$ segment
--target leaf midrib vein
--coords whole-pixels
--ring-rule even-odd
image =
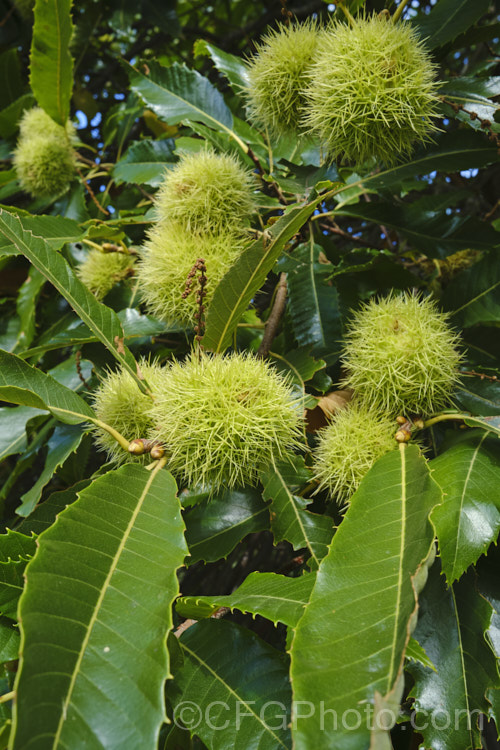
[[[60,720],[54,737],[53,748],[57,748],[69,705],[71,705],[72,696],[81,665],[95,624],[98,618],[98,614],[103,602],[119,559],[124,549],[139,513],[151,486],[156,476],[157,471],[153,470],[143,490],[118,547],[103,585],[90,620],[87,629],[72,675],[65,700],[62,703]]]
[[[214,677],[227,691],[231,695],[236,699],[237,703],[242,703],[250,712],[254,717],[257,722],[261,724],[263,729],[269,733],[278,743],[281,747],[286,748],[286,746],[274,732],[251,707],[218,673],[209,666],[209,664],[200,657],[181,641],[180,646]]]

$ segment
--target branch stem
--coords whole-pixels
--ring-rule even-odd
[[[113,428],[109,425],[97,419],[88,417],[87,419],[98,427],[104,430],[114,438],[125,451],[128,451],[129,442],[126,438]]]
[[[268,356],[272,343],[276,334],[286,306],[287,288],[287,277],[286,273],[282,272],[277,287],[274,302],[271,312],[267,321],[263,338],[257,353],[258,358],[264,358]]]
[[[353,27],[355,23],[355,19],[354,18],[348,9],[344,4],[344,2],[337,2],[337,6],[343,13],[347,19],[349,23],[350,26]]]
[[[425,421],[424,422],[424,428],[426,428],[443,421],[462,421],[470,416],[470,414],[446,413],[435,416]]]
[[[397,22],[401,16],[403,11],[406,6],[410,1],[411,0],[401,0],[392,18],[393,24],[397,23]]]

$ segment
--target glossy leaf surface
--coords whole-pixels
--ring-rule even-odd
[[[500,500],[498,494],[500,483],[500,448],[497,437],[492,437],[491,433],[474,431],[431,462],[433,477],[445,493],[443,503],[434,509],[431,516],[438,537],[443,570],[449,584],[459,578],[469,566],[476,562],[480,555],[486,552],[490,544],[496,541],[500,528]]]
[[[274,573],[253,572],[245,580],[232,594],[224,596],[198,596],[182,597],[176,601],[176,608],[180,615],[187,618],[202,619],[210,616],[221,607],[226,607],[263,616],[275,623],[282,622],[287,625],[295,626],[302,615],[304,607],[308,602],[315,579],[315,574],[310,573],[294,578],[288,577]]]
[[[137,465],[128,465],[105,475],[81,492],[79,500],[70,506],[41,537],[39,550],[27,571],[27,587],[21,603],[23,654],[17,681],[17,702],[12,750],[30,745],[44,749],[85,746],[89,748],[111,748],[154,747],[163,718],[163,683],[169,672],[165,638],[171,623],[170,605],[177,592],[176,570],[182,563],[186,550],[175,482],[166,470],[149,471]],[[116,679],[123,688],[116,693]]]
[[[296,750],[337,748],[341,750],[367,750],[370,746],[370,724],[367,720],[372,710],[376,713],[375,699],[396,705],[401,696],[402,665],[409,636],[409,624],[416,607],[415,580],[430,550],[433,539],[433,530],[428,520],[429,511],[441,500],[441,494],[416,446],[407,446],[387,454],[377,461],[361,483],[318,571],[310,602],[296,628],[291,648],[291,675],[294,699],[297,707],[294,737]],[[301,701],[312,702],[307,711],[301,710]],[[360,700],[364,703],[363,713],[359,710]],[[393,712],[393,724],[397,714]]]
[[[40,106],[60,125],[65,125],[69,115],[70,101],[73,84],[73,62],[69,49],[73,28],[70,11],[73,0],[36,0],[34,25],[30,61],[30,81],[33,92]]]
[[[288,677],[288,660],[285,655],[268,645],[255,634],[230,622],[209,620],[192,625],[181,637],[180,643],[185,665],[177,672],[170,694],[175,719],[186,724],[212,750],[229,750],[236,747],[249,748],[254,747],[260,750],[276,750],[290,747],[288,727],[291,695]]]

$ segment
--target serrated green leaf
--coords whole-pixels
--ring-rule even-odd
[[[19,120],[24,111],[33,107],[36,103],[34,96],[30,93],[23,95],[4,108],[0,112],[0,136],[3,138],[10,138],[17,132]]]
[[[37,340],[37,345],[18,354],[25,359],[39,356],[45,352],[74,345],[79,348],[84,344],[100,340],[86,325],[70,313],[58,321]],[[184,331],[182,327],[168,326],[163,322],[153,317],[141,314],[136,308],[126,308],[118,313],[118,317],[123,329],[124,343],[127,344],[139,338],[153,336],[166,332],[175,332]]]
[[[76,221],[64,217],[45,215],[39,216],[20,214],[18,217],[20,223],[25,231],[34,233],[33,235],[42,237],[53,250],[59,250],[66,242],[77,242],[84,236],[85,231],[81,229]],[[15,255],[21,252],[7,235],[1,233],[0,238],[0,256],[11,255]]]
[[[6,534],[0,535],[0,611],[3,616],[13,620],[17,620],[17,609],[19,598],[22,593],[24,585],[24,573],[27,563],[36,551],[36,538],[9,529]]]
[[[23,643],[21,663],[16,682],[16,702],[12,749],[17,750],[38,741],[44,748],[85,747],[91,750],[107,747],[154,748],[164,716],[163,686],[170,669],[164,640],[171,625],[171,604],[177,593],[176,569],[181,565],[186,552],[181,515],[174,480],[165,469],[148,471],[143,467],[129,464],[105,475],[81,492],[78,500],[59,515],[57,521],[39,539],[39,551],[26,570],[26,588],[20,604]],[[105,740],[111,728],[114,737]]]
[[[433,477],[444,493],[443,503],[434,509],[431,516],[438,538],[443,570],[449,584],[460,578],[467,568],[476,562],[479,558],[497,538],[500,527],[500,502],[497,489],[500,485],[500,444],[497,437],[490,437],[490,433],[475,431],[468,434],[460,441],[430,463]]]
[[[480,324],[498,324],[500,320],[500,259],[496,253],[487,255],[471,267],[462,271],[453,278],[446,288],[442,300],[443,307],[452,313],[451,321],[455,326],[468,327]]]
[[[341,335],[341,324],[337,291],[331,280],[333,265],[319,262],[320,255],[324,250],[312,241],[307,244],[299,245],[284,261],[281,266],[287,273],[288,290],[290,303],[290,312],[295,337],[299,346],[310,346],[313,353],[319,356],[329,355],[329,365],[332,353],[339,350]]]
[[[18,336],[18,340],[15,348],[25,348],[30,345],[35,335],[35,327],[36,305],[39,296],[47,279],[36,269],[32,268],[27,278],[19,290],[16,307],[20,322],[20,330]]]
[[[157,188],[164,180],[167,169],[171,168],[177,159],[174,153],[175,144],[172,138],[158,141],[147,140],[135,142],[130,145],[122,159],[118,161],[113,169],[113,176],[116,184],[127,183],[146,184]]]
[[[440,0],[427,16],[422,14],[415,20],[414,24],[423,38],[426,46],[430,49],[434,49],[454,40],[459,34],[465,31],[477,21],[489,10],[489,0]]]
[[[212,562],[226,557],[247,534],[269,529],[269,510],[257,489],[249,487],[239,490],[225,491],[221,495],[197,504],[185,514],[186,535],[190,556],[187,560],[188,565],[202,560]]]
[[[416,682],[410,694],[415,700],[415,725],[423,736],[426,747],[441,747],[447,750],[471,750],[482,746],[478,726],[480,713],[489,714],[490,708],[484,692],[499,685],[499,679],[495,657],[484,636],[489,626],[492,613],[491,605],[477,592],[473,573],[466,576],[452,587],[447,588],[437,563],[420,598],[420,614],[415,636],[437,668],[435,672],[417,663],[409,663],[408,668]]]
[[[231,344],[232,334],[241,316],[246,309],[252,298],[264,282],[266,277],[286,244],[309,218],[320,198],[312,203],[301,207],[296,205],[290,209],[258,240],[245,249],[216,287],[207,315],[206,331],[203,340],[203,346],[207,349],[217,352],[223,351]]]
[[[281,622],[290,626],[295,626],[302,615],[305,606],[309,600],[315,577],[315,573],[309,573],[293,578],[273,573],[252,572],[234,592],[226,596],[191,596],[179,598],[176,603],[176,609],[181,616],[187,618],[201,619],[209,617],[220,607],[225,607],[256,615],[260,615],[276,623]]]
[[[457,404],[459,408],[463,408],[475,415],[488,416],[500,416],[500,380],[486,372],[483,378],[480,373],[472,376],[462,376],[462,384],[453,395],[453,402]]]
[[[490,431],[496,435],[500,436],[500,417],[496,416],[488,417],[465,416],[464,420],[465,424],[471,427],[479,427],[484,430]]]
[[[287,657],[262,640],[254,633],[231,622],[208,620],[193,625],[181,635],[180,644],[185,664],[177,671],[174,681],[167,689],[172,704],[174,721],[182,724],[183,717],[187,727],[193,719],[192,730],[211,750],[227,750],[231,748],[258,748],[262,750],[289,749],[290,688]],[[195,708],[195,716],[189,711],[190,706]]]
[[[302,389],[303,395],[306,398],[305,387],[305,383],[313,379],[316,373],[323,371],[326,365],[325,361],[321,359],[316,359],[309,354],[310,347],[309,346],[286,352],[283,356],[274,352],[270,352],[270,359],[274,362],[277,369]]]
[[[135,360],[132,355],[123,345],[123,330],[115,312],[96,300],[92,294],[76,276],[64,258],[53,250],[51,246],[41,237],[36,237],[29,231],[25,231],[19,218],[2,209],[0,213],[0,234],[4,235],[55,287],[68,302],[82,320],[136,381],[141,390],[145,390],[144,382],[138,377]]]
[[[102,130],[104,141],[104,145],[107,146],[115,140],[117,147],[117,153],[120,155],[125,142],[134,124],[143,111],[143,106],[139,98],[134,93],[130,93],[125,101],[117,104],[110,108],[103,124]]]
[[[4,663],[8,661],[16,660],[19,656],[20,638],[19,632],[17,628],[9,619],[0,616],[0,663]],[[0,734],[0,741],[2,738]]]
[[[18,48],[10,48],[0,54],[0,85],[2,93],[2,105],[5,107],[13,102],[17,99],[19,92],[23,90],[24,84],[21,74],[21,68]]]
[[[73,30],[71,15],[72,0],[36,0],[34,11],[35,16],[30,59],[30,81],[32,90],[40,106],[60,125],[64,125],[69,117],[70,103],[73,84],[73,60],[69,51],[69,46]]]
[[[85,488],[91,483],[92,479],[86,479],[78,482],[68,489],[52,493],[43,503],[39,504],[29,516],[25,518],[16,526],[16,530],[26,535],[28,533],[39,535],[53,524],[57,515],[69,505],[76,501],[78,493]]]
[[[167,68],[152,60],[147,64],[148,73],[144,74],[132,66],[128,67],[131,88],[159,118],[173,125],[183,121],[200,122],[217,131],[227,133],[235,138],[232,115],[219,91],[204,77],[197,72],[177,63]]]
[[[445,132],[436,138],[434,143],[424,148],[417,149],[410,159],[394,167],[388,168],[360,179],[356,182],[348,184],[345,189],[352,192],[356,186],[360,194],[366,190],[380,191],[385,190],[398,191],[406,180],[436,171],[447,173],[472,168],[479,168],[496,161],[498,157],[496,148],[491,146],[489,140],[484,135],[470,130],[466,131],[460,131]],[[338,198],[342,199],[343,190],[338,190]]]
[[[310,555],[308,563],[313,569],[317,568],[321,560],[326,554],[333,532],[333,521],[331,517],[317,514],[305,509],[311,501],[293,493],[309,482],[312,475],[305,465],[303,457],[291,457],[288,462],[278,462],[262,475],[262,482],[264,486],[263,497],[272,501],[270,506],[271,528],[276,543],[285,540],[291,543],[295,550],[305,547]]]
[[[74,425],[62,425],[56,427],[52,435],[47,442],[47,453],[43,470],[38,479],[31,489],[21,496],[21,505],[16,508],[17,515],[25,517],[29,515],[39,501],[44,487],[48,484],[59,467],[62,466],[69,456],[76,451],[81,443],[85,433],[80,426]]]
[[[407,645],[405,654],[405,658],[419,663],[424,666],[436,671],[435,667],[429,658],[422,646],[412,637]]]
[[[497,96],[500,90],[500,76],[493,76],[488,78],[470,77],[461,77],[457,76],[439,86],[439,94],[445,97],[446,102],[442,105],[448,115],[477,130],[481,129],[481,119],[494,121],[496,113],[499,107],[497,103],[487,98]],[[457,103],[461,107],[456,112],[451,103]],[[470,113],[475,113],[476,117],[471,117]]]
[[[26,561],[34,555],[36,551],[36,541],[34,537],[21,533],[16,530],[7,529],[6,533],[0,535],[0,562],[6,562],[20,560]]]
[[[0,562],[0,612],[3,616],[17,622],[17,611],[19,599],[23,591],[24,585],[24,574],[27,563],[27,560],[16,560],[7,562]]]
[[[194,52],[195,56],[205,55],[211,58],[215,66],[229,81],[235,93],[240,94],[249,84],[247,69],[240,58],[225,52],[213,44],[203,39],[197,39],[194,45]]]
[[[49,411],[58,419],[68,424],[77,424],[95,419],[93,410],[78,394],[57,382],[54,378],[38,369],[31,366],[18,357],[0,349],[0,398],[5,401]]]
[[[374,699],[395,702],[400,698],[403,660],[409,636],[409,624],[417,605],[415,589],[422,585],[416,575],[425,576],[425,561],[432,549],[434,533],[428,518],[429,511],[441,500],[441,494],[416,446],[411,444],[389,453],[377,461],[361,483],[318,571],[311,598],[296,628],[291,649],[291,673],[294,701],[299,709],[292,725],[296,750],[329,750],[329,748],[367,750],[370,745],[370,712],[378,710]],[[300,701],[308,701],[308,712],[300,711]],[[388,723],[388,729],[397,719],[397,710]],[[353,717],[346,723],[341,719],[354,711]],[[332,710],[338,719],[335,727],[332,717]]]
[[[41,410],[34,409],[30,407],[19,406],[14,408],[5,407],[0,409],[0,461],[9,456],[23,451],[27,444],[26,427],[29,420],[45,412]]]
[[[476,217],[472,217],[461,213],[448,216],[445,210],[436,207],[425,209],[418,200],[413,204],[404,203],[398,204],[387,201],[374,201],[370,203],[361,202],[344,206],[336,212],[336,216],[349,216],[388,226],[396,229],[409,240],[412,246],[419,249],[429,257],[442,258],[457,251],[470,249],[487,250],[500,245],[500,233],[495,231],[489,223],[479,221]]]

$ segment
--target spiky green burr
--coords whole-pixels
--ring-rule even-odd
[[[65,128],[54,122],[41,108],[34,108],[24,113],[20,126],[20,133],[13,160],[22,188],[34,197],[47,197],[59,194],[66,190],[75,175],[75,157],[73,147],[71,142],[74,137],[74,129],[70,122]]]
[[[129,442],[138,438],[146,438],[154,425],[150,413],[153,402],[152,398],[141,391],[132,376],[125,370],[110,371],[93,395],[93,403],[97,418],[123,435]],[[102,450],[106,452],[109,460],[119,464],[129,460],[134,460],[130,454],[123,450],[109,433],[100,428],[94,428],[94,437],[96,445]],[[166,370],[155,363],[149,363],[143,360],[140,364],[140,370],[151,390],[152,395],[155,396],[162,391]]]
[[[197,153],[184,155],[174,168],[166,173],[165,179],[156,196],[156,206],[159,220],[173,222],[184,227],[189,232],[196,235],[226,233],[238,226],[247,226],[255,206],[253,193],[254,181],[252,174],[233,155],[219,154],[210,149],[203,149]]]
[[[344,347],[343,362],[348,374],[342,385],[354,389],[356,396],[372,407],[393,415],[430,414],[446,406],[449,402],[453,388],[458,380],[458,368],[461,358],[458,348],[459,339],[448,323],[448,316],[440,311],[431,299],[409,293],[391,295],[378,300],[372,299],[353,315],[349,325]]]
[[[77,275],[90,291],[92,291],[99,300],[103,299],[113,286],[128,277],[131,273],[136,257],[127,253],[115,252],[102,252],[96,249],[91,249],[86,258],[76,269]]]
[[[204,304],[209,305],[217,285],[231,265],[241,253],[245,245],[245,239],[242,235],[229,231],[212,234],[199,235],[191,233],[179,223],[171,222],[159,222],[151,231],[142,249],[140,261],[137,265],[137,279],[142,300],[151,314],[170,324],[179,323],[189,326],[193,324],[197,308],[196,295],[196,281],[190,294],[183,298],[188,275],[197,259],[204,258],[207,271]]]
[[[287,452],[300,444],[302,417],[302,408],[288,382],[267,363],[248,354],[235,353],[224,357],[193,353],[186,361],[173,363],[169,369],[165,386],[155,399],[152,414],[156,429],[152,431],[151,437],[158,438],[165,447],[169,469],[184,485],[202,484],[213,493],[222,488],[253,484],[257,481],[260,470],[269,466],[273,460],[283,458]]]
[[[319,432],[319,441],[314,453],[314,476],[319,482],[318,489],[325,489],[341,504],[348,502],[363,478],[378,458],[398,446],[394,436],[398,427],[394,419],[360,402],[354,401],[336,413],[333,421]]]
[[[410,153],[417,143],[427,141],[437,128],[433,121],[437,108],[435,66],[416,30],[404,21],[395,24],[383,17],[374,16],[356,18],[352,26],[335,23],[318,39],[318,51],[309,73],[309,83],[306,94],[308,106],[305,122],[306,127],[320,138],[330,158],[361,163],[372,157],[389,164]]]
[[[248,65],[249,84],[246,90],[247,100],[251,117],[258,125],[269,130],[275,136],[283,135],[300,130],[305,101],[304,92],[308,84],[307,73],[314,58],[320,32],[316,23],[309,20],[300,24],[280,25],[277,30],[271,30],[264,38]]]

